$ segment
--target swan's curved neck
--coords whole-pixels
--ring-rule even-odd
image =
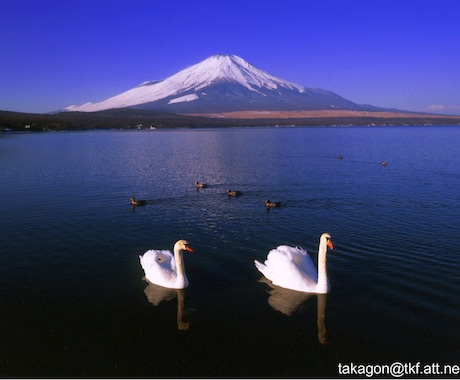
[[[328,283],[326,267],[326,261],[327,245],[324,243],[320,243],[318,250],[318,275],[317,292],[320,293],[327,293],[328,291]]]
[[[182,252],[179,247],[175,246],[174,249],[174,255],[176,266],[176,274],[178,279],[180,279],[184,278],[184,271],[183,256]]]
[[[185,273],[182,250],[178,247],[180,246],[175,245],[174,248],[174,257],[176,265],[176,269],[175,271],[176,277],[174,287],[178,289],[180,289],[184,288],[188,286],[188,281],[187,277]]]

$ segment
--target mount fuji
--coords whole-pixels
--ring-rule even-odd
[[[97,103],[88,103],[78,106],[72,105],[63,110],[68,111],[94,112],[113,109],[125,108],[160,111],[185,114],[201,114],[221,112],[246,111],[284,111],[331,110],[375,111],[381,108],[368,105],[360,105],[352,102],[330,91],[305,87],[298,84],[281,79],[251,65],[243,59],[235,55],[214,55],[199,63],[185,69],[161,81],[151,81],[145,82],[136,87]]]

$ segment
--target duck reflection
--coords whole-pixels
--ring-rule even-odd
[[[325,319],[327,300],[327,294],[320,294],[306,293],[280,287],[275,285],[269,280],[263,277],[258,281],[266,284],[271,288],[266,292],[269,294],[268,301],[269,305],[274,309],[288,316],[301,309],[310,298],[317,297],[317,318],[318,340],[322,345],[326,345],[329,343],[326,328]]]
[[[169,301],[177,297],[177,325],[179,330],[188,330],[190,326],[190,322],[186,321],[187,312],[185,308],[185,289],[173,289],[162,287],[158,285],[148,282],[148,286],[144,290],[147,300],[155,306],[157,306],[163,301]]]

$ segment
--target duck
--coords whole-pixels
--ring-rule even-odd
[[[275,207],[279,207],[281,206],[281,202],[273,202],[268,199],[267,198],[265,202],[266,206],[266,207],[270,208]]]
[[[186,240],[181,239],[176,242],[173,249],[174,253],[169,250],[158,250],[152,249],[139,256],[141,267],[143,268],[145,275],[145,279],[149,282],[166,288],[175,289],[183,289],[189,286],[189,282],[185,272],[183,258],[183,251],[194,252]]]
[[[326,264],[327,248],[334,249],[330,233],[325,232],[320,236],[318,252],[318,272],[306,250],[300,247],[294,247],[286,245],[281,245],[274,249],[270,250],[264,263],[254,260],[255,267],[268,279],[275,285],[285,288],[308,293],[325,294],[329,292],[329,285],[327,277]]]
[[[131,197],[131,204],[134,206],[139,206],[147,204],[145,200],[137,200],[133,197]]]
[[[381,162],[381,165],[386,166],[387,164],[387,160],[386,162],[385,160]]]
[[[202,188],[207,188],[208,186],[208,185],[204,183],[200,183],[199,181],[195,181],[195,186],[197,189]]]
[[[242,194],[242,192],[240,191],[233,191],[229,189],[227,191],[227,195],[230,196],[238,196]]]

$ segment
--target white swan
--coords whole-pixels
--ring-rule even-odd
[[[254,261],[257,269],[268,279],[275,285],[285,288],[303,292],[323,294],[328,293],[329,289],[326,268],[326,259],[327,247],[333,250],[333,245],[331,237],[328,233],[323,233],[320,238],[318,253],[318,273],[313,263],[306,250],[300,247],[293,247],[285,245],[279,246],[268,253],[267,258],[263,264],[256,260]]]
[[[192,252],[194,251],[185,240],[178,240],[174,246],[174,254],[168,250],[149,250],[145,252],[143,256],[139,256],[141,265],[145,273],[145,278],[150,282],[167,288],[180,289],[186,288],[188,285],[188,280],[186,276],[184,268],[182,251],[186,250]]]

